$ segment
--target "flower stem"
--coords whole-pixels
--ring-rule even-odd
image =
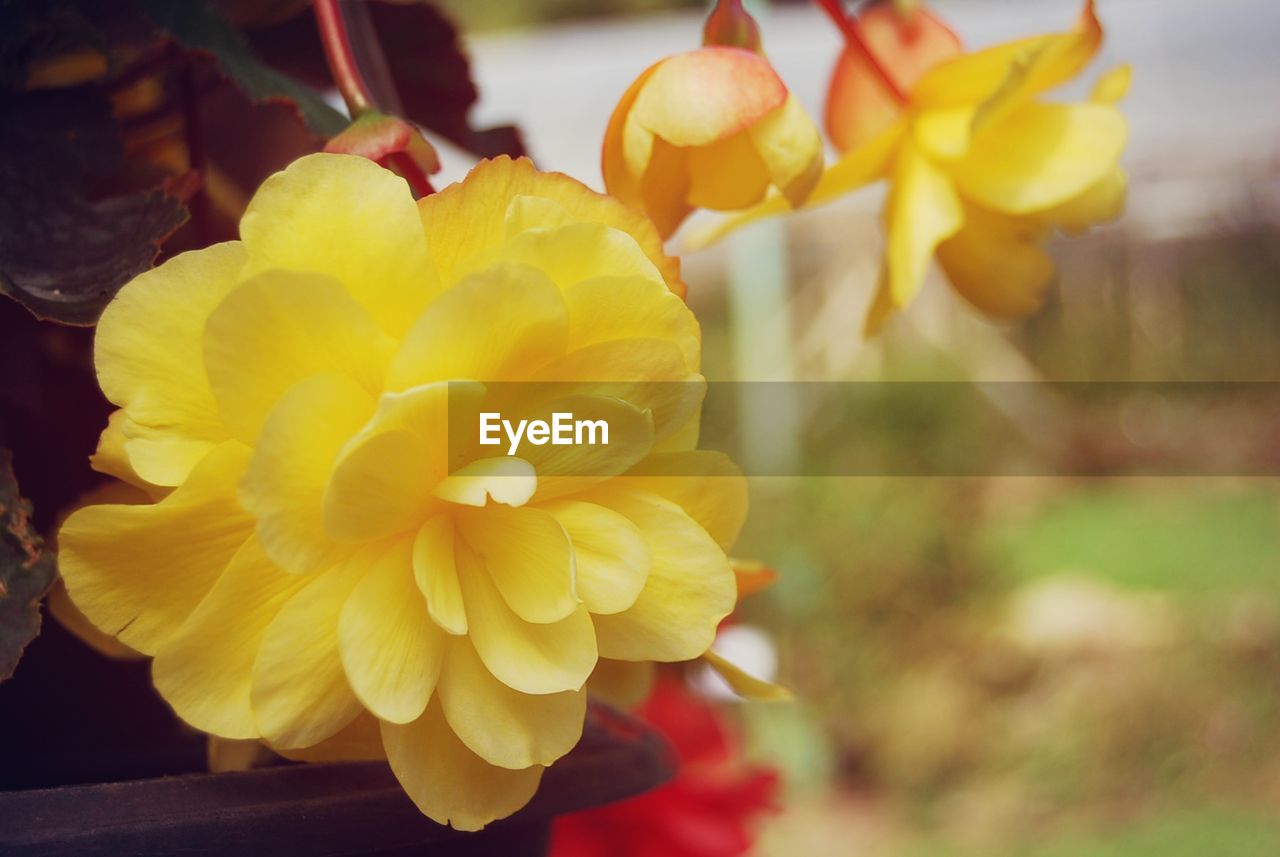
[[[358,66],[339,0],[315,0],[313,4],[317,25],[327,60],[334,82],[347,105],[353,119],[373,108],[373,101],[369,87]]]
[[[863,36],[857,22],[845,13],[842,0],[815,0],[816,4],[829,16],[843,34],[848,46],[859,52],[887,90],[899,104],[906,104],[909,96],[896,82],[872,51]]]

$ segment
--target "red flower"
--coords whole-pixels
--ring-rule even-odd
[[[755,820],[763,813],[777,809],[778,774],[775,770],[742,764],[738,742],[714,707],[692,695],[677,678],[662,676],[651,696],[637,713],[664,734],[673,744],[680,762],[680,771],[672,782],[637,798],[559,818],[554,826],[551,857],[733,857],[747,853],[753,842]]]

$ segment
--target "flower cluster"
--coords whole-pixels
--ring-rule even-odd
[[[184,720],[218,737],[258,738],[285,755],[311,759],[386,758],[409,795],[426,815],[464,830],[478,828],[523,806],[536,790],[543,770],[575,745],[583,727],[587,683],[599,666],[642,680],[649,663],[700,657],[736,601],[735,578],[725,554],[746,513],[744,483],[726,459],[694,450],[702,392],[699,326],[683,302],[678,268],[646,218],[564,176],[537,172],[525,159],[483,162],[466,180],[416,203],[403,179],[363,158],[321,153],[301,159],[263,184],[243,217],[240,240],[180,255],[127,284],[100,319],[95,358],[102,389],[119,408],[103,435],[95,466],[149,491],[153,503],[91,505],[73,512],[60,531],[60,561],[70,598],[93,624],[153,659],[154,685]],[[607,416],[614,434],[608,447],[533,447],[514,458],[447,441],[450,410],[466,410],[511,381],[525,393],[503,409],[533,417],[571,400],[575,411]]]

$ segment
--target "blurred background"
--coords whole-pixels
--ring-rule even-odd
[[[1274,478],[1114,477],[754,478],[752,516],[737,552],[777,567],[779,583],[745,603],[736,646],[767,668],[761,634],[776,647],[779,674],[801,701],[739,709],[751,755],[784,769],[785,809],[764,825],[758,854],[1027,857],[1236,857],[1280,854],[1280,484]],[[820,210],[748,230],[684,260],[691,301],[704,326],[706,374],[717,380],[1280,381],[1280,51],[1280,8],[1267,0],[1099,0],[1107,40],[1092,73],[1063,95],[1084,92],[1098,73],[1120,62],[1132,62],[1129,212],[1115,225],[1052,245],[1059,275],[1045,311],[1016,326],[985,323],[937,282],[880,339],[865,343],[858,332],[879,262],[878,193],[872,190]],[[481,92],[480,123],[518,122],[536,162],[599,186],[600,132],[620,92],[650,62],[698,44],[702,4],[573,0],[511,3],[454,0],[445,4],[464,27]],[[790,87],[816,118],[840,41],[809,3],[757,3],[767,51]],[[942,0],[933,5],[972,49],[1017,36],[1068,29],[1080,10],[1076,0]],[[1175,408],[1125,431],[1131,442],[1096,468],[1076,459],[1043,472],[1130,472],[1124,457],[1198,429]],[[1249,433],[1280,451],[1280,430],[1271,413],[1243,410],[1212,427],[1222,444]],[[1061,431],[1059,411],[1031,407],[1011,416],[1028,436]],[[882,436],[848,438],[850,443],[899,443],[895,420],[883,420]],[[445,174],[460,178],[471,158],[445,149]],[[787,434],[763,419],[764,444]]]

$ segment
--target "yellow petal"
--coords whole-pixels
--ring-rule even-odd
[[[1038,215],[1037,219],[1072,233],[1081,232],[1093,226],[1115,220],[1124,213],[1128,182],[1127,174],[1117,166],[1081,195]]]
[[[505,242],[517,226],[511,218],[516,199],[534,197],[554,202],[574,222],[601,223],[629,234],[656,266],[672,291],[683,298],[686,289],[680,278],[679,260],[666,255],[656,228],[645,215],[608,196],[593,191],[581,183],[560,173],[539,172],[527,158],[511,159],[504,156],[490,161],[483,161],[463,180],[419,201],[419,210],[432,257],[444,282],[456,281],[455,268],[470,258]],[[541,226],[564,225],[563,216]],[[529,211],[526,201],[517,206],[516,211]],[[525,221],[524,228],[536,225]]]
[[[735,693],[744,698],[759,701],[784,701],[792,699],[792,694],[786,688],[750,675],[712,650],[709,650],[703,654],[702,658],[730,687]]]
[[[464,542],[460,540],[455,543],[455,560],[466,607],[470,637],[481,659],[492,674],[509,687],[525,693],[541,694],[580,689],[593,668],[597,658],[595,635],[590,615],[582,606],[564,620],[549,624],[531,624],[520,619],[509,607],[490,578],[482,562]]]
[[[540,695],[530,695],[515,691],[491,675],[466,638],[450,638],[438,692],[440,703],[450,728],[469,749],[488,763],[516,771],[535,765],[549,765],[573,748],[581,737],[586,709],[586,692],[582,690]]]
[[[367,392],[347,376],[325,375],[304,380],[284,394],[269,416],[258,439],[253,457],[240,488],[241,503],[258,518],[257,532],[267,554],[287,571],[304,572],[332,565],[348,553],[348,549],[328,536],[323,524],[323,502],[325,487],[337,454],[350,437],[356,433],[373,411],[374,404]]]
[[[594,492],[588,498],[620,513],[635,523],[645,537],[651,560],[650,570],[645,586],[634,605],[622,613],[594,617],[601,656],[622,660],[682,661],[697,657],[709,648],[719,622],[732,610],[736,597],[736,582],[727,558],[706,532],[674,503],[652,494],[610,487]]]
[[[691,184],[688,150],[675,146],[663,139],[646,136],[648,153],[640,187],[640,208],[652,221],[663,239],[670,237],[693,210],[693,206],[688,202]]]
[[[245,739],[259,736],[250,697],[254,665],[265,631],[285,602],[306,583],[304,578],[281,571],[266,557],[256,539],[250,536],[207,595],[178,630],[160,648],[151,667],[155,687],[183,720],[200,730],[227,738]]]
[[[251,201],[240,223],[241,236],[250,256],[250,272],[278,269],[325,274],[337,278],[385,332],[401,335],[439,288],[412,195],[403,178],[367,159],[354,156],[322,153],[305,156],[265,181]]]
[[[1091,93],[1091,101],[1109,104],[1115,104],[1127,97],[1132,81],[1132,66],[1128,64],[1122,64],[1106,72],[1096,83]]]
[[[1053,264],[1042,248],[1046,230],[1036,223],[971,207],[966,208],[965,225],[957,234],[940,245],[937,252],[939,262],[955,290],[981,311],[1003,318],[1018,318],[1037,310],[1043,302],[1044,291],[1053,276]]]
[[[570,414],[573,421],[587,421],[595,425],[582,430],[582,439],[589,442],[593,436],[596,443],[533,445],[526,441],[519,448],[520,455],[532,465],[537,474],[536,500],[540,501],[577,491],[626,471],[646,455],[653,446],[655,431],[651,413],[616,396],[602,395],[572,395],[523,407],[504,409],[503,414],[512,413],[512,419],[542,420],[554,427],[555,414]],[[550,393],[562,388],[560,384],[521,388],[530,389],[536,394]],[[563,426],[573,426],[568,417],[561,417]],[[601,421],[607,428],[607,444],[605,428],[598,426]]]
[[[457,379],[485,381],[510,379],[519,371],[544,362],[564,351],[567,333],[567,312],[560,291],[546,275],[529,266],[504,264],[470,275],[436,299],[410,328],[388,371],[386,389],[393,392],[429,383]]]
[[[398,540],[373,562],[342,608],[338,626],[339,649],[348,681],[360,701],[380,720],[406,724],[420,717],[437,684],[443,656],[444,634],[429,617],[425,601],[415,583],[412,562],[412,540]]]
[[[495,505],[483,509],[463,510],[457,514],[458,531],[480,559],[503,598],[514,613],[526,622],[544,624],[563,620],[578,609],[580,602],[574,591],[574,573],[573,556],[567,535],[553,516],[543,510]]]
[[[437,516],[422,526],[415,538],[412,560],[416,582],[426,600],[429,615],[444,630],[451,634],[465,634],[468,628],[462,593],[459,583],[454,551],[455,530],[453,520],[447,516]]]
[[[1024,38],[960,56],[937,66],[918,81],[912,91],[912,103],[918,106],[939,107],[973,104],[991,96],[1007,83],[1011,71],[1021,67],[1018,100],[1022,100],[1064,83],[1079,74],[1097,52],[1103,34],[1091,0],[1087,0],[1079,25],[1070,32]]]
[[[104,311],[97,327],[94,363],[106,398],[123,408],[131,421],[151,431],[139,431],[127,448],[135,469],[144,480],[160,485],[178,485],[215,444],[229,437],[210,389],[202,357],[201,334],[210,312],[237,283],[247,258],[243,247],[236,241],[181,254],[127,283]]]
[[[123,410],[116,410],[110,414],[107,427],[103,430],[94,454],[90,456],[90,466],[96,471],[116,478],[143,491],[153,499],[158,499],[168,491],[143,479],[136,472],[128,457],[126,446],[128,439],[124,431],[124,424],[130,421]]]
[[[643,588],[648,575],[650,563],[648,550],[639,528],[623,516],[607,508],[586,502],[568,500],[549,503],[541,507],[555,519],[567,534],[571,543],[576,575],[575,589],[587,609],[594,614],[608,614],[621,612],[634,604]]]
[[[1113,170],[1127,140],[1125,118],[1111,105],[1038,103],[1025,105],[979,133],[967,157],[954,167],[955,180],[962,194],[982,206],[1010,214],[1024,214],[1052,208],[1078,196]]]
[[[683,147],[706,146],[745,129],[782,105],[787,96],[786,87],[764,56],[743,49],[712,46],[666,58],[655,67],[633,103],[632,114],[644,127],[673,145]]]
[[[887,263],[889,296],[894,306],[902,308],[915,296],[923,282],[936,247],[959,230],[963,223],[963,209],[948,175],[933,164],[914,145],[907,145],[899,156],[885,212],[887,239],[886,259]]]
[[[248,450],[233,440],[215,448],[176,491],[154,505],[102,505],[85,507],[72,513],[61,527],[58,538],[60,570],[73,602],[95,625],[138,651],[153,655],[180,626],[213,585],[230,560],[252,532],[253,522],[235,500],[235,487],[248,459]]]
[[[756,150],[751,135],[745,130],[706,145],[688,149],[685,153],[690,185],[684,200],[692,206],[727,211],[742,209],[759,202],[770,185],[768,168]]]
[[[405,791],[423,813],[437,822],[465,831],[478,830],[490,822],[510,815],[528,803],[537,790],[544,768],[537,766],[515,771],[490,765],[467,748],[450,729],[438,702],[433,702],[421,718],[407,725],[381,724],[383,744],[392,769]]]
[[[546,228],[526,228],[487,252],[477,254],[455,268],[454,274],[461,277],[502,264],[526,265],[541,272],[561,289],[597,276],[641,277],[662,285],[661,273],[632,236],[621,230],[599,223],[581,222]]]
[[[475,460],[459,469],[441,481],[435,488],[435,496],[449,502],[466,506],[485,507],[491,499],[495,503],[516,507],[524,505],[534,494],[539,483],[534,466],[522,458],[507,456]]]
[[[622,661],[601,658],[588,681],[587,690],[590,695],[618,708],[629,709],[638,705],[648,697],[655,681],[657,669],[654,663]]]
[[[308,747],[327,740],[346,727],[363,709],[346,680],[338,648],[338,626],[341,609],[357,583],[363,578],[371,558],[366,551],[334,567],[300,579],[306,586],[289,598],[266,629],[254,667],[250,698],[259,732],[275,749]]]
[[[600,276],[575,283],[564,291],[569,320],[568,349],[572,351],[601,342],[618,339],[664,339],[675,343],[682,351],[688,368],[695,371],[699,368],[700,330],[696,319],[683,301],[660,284],[648,278],[637,276]]]
[[[726,551],[736,542],[748,512],[748,492],[746,480],[741,471],[726,454],[708,450],[689,451],[654,454],[642,461],[620,481],[631,489],[652,493],[676,503]]]
[[[752,144],[766,168],[772,183],[795,208],[804,203],[821,177],[823,169],[823,144],[817,128],[794,96],[788,95],[782,106],[751,127],[748,131]]]
[[[293,748],[285,746],[272,746],[272,750],[287,758],[299,761],[317,762],[364,761],[384,760],[386,756],[382,742],[380,722],[367,712],[362,711],[343,727],[331,736],[312,746]]]
[[[823,172],[815,187],[806,199],[804,208],[818,207],[877,180],[885,176],[891,167],[907,126],[905,122],[898,122],[865,145],[851,150]],[[732,215],[706,229],[692,234],[686,244],[686,249],[695,250],[708,246],[734,231],[755,221],[790,211],[794,206],[779,193],[769,195],[764,201],[749,210]]]
[[[634,339],[603,342],[580,348],[541,366],[531,379],[538,382],[571,382],[575,394],[583,396],[592,395],[617,398],[638,408],[652,412],[655,442],[666,438],[696,416],[705,394],[705,378],[687,367],[679,347],[672,342],[656,339]]]
[[[285,391],[303,379],[320,374],[345,374],[372,395],[377,395],[395,342],[377,327],[361,306],[331,277],[287,271],[271,271],[253,277],[232,291],[210,315],[204,331],[204,358],[209,380],[224,420],[238,438],[252,445],[268,413]]]
[[[648,68],[629,86],[620,99],[609,119],[602,148],[602,169],[606,190],[610,195],[635,208],[641,208],[640,180],[648,164],[653,139],[652,134],[639,125],[632,114],[635,99],[661,62]],[[641,137],[641,152],[636,153],[634,142],[631,147],[632,154],[628,157],[627,137]]]

